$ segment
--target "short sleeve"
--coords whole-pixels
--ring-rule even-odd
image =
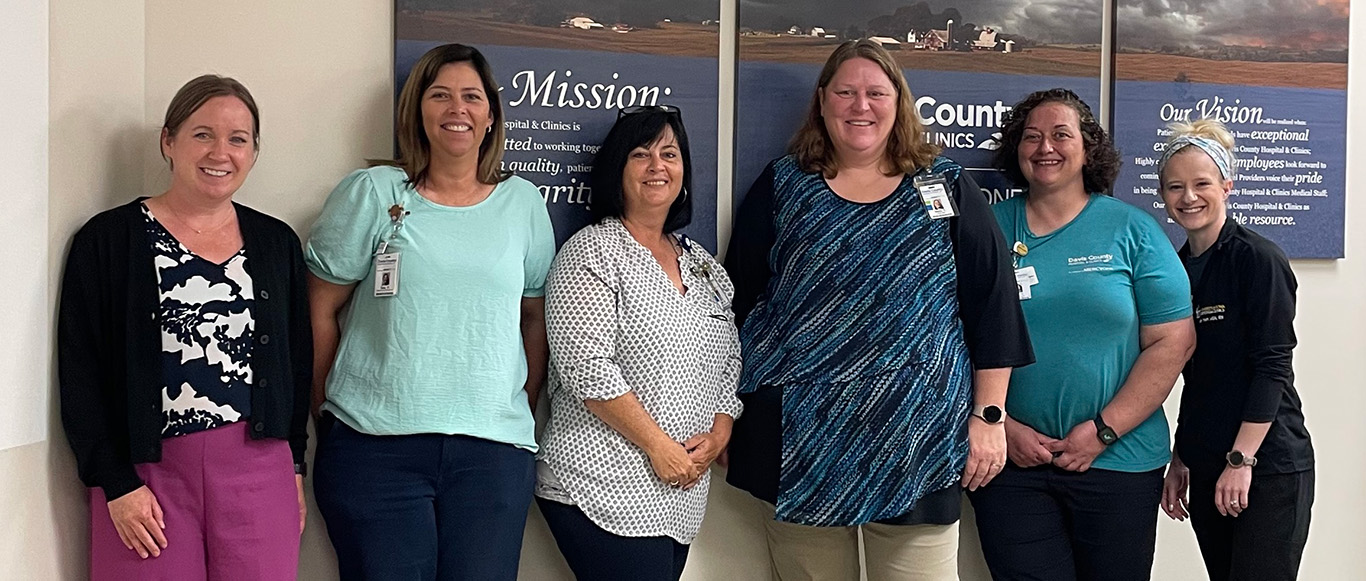
[[[523,297],[543,297],[546,293],[546,280],[555,252],[555,240],[553,227],[546,205],[538,201],[531,211],[531,227],[530,243],[524,263],[525,271]]]
[[[305,252],[305,258],[309,271],[325,281],[342,285],[354,283],[364,279],[369,272],[387,210],[384,198],[377,189],[370,170],[357,170],[349,175],[329,194],[320,216],[311,229]]]
[[[1149,215],[1143,214],[1135,219],[1139,232],[1133,267],[1133,280],[1135,299],[1141,325],[1156,325],[1190,317],[1192,312],[1191,293],[1189,279],[1173,246],[1156,222]]]

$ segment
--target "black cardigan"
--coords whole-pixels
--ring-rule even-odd
[[[62,420],[67,437],[75,454],[80,478],[89,487],[101,487],[111,500],[143,486],[133,464],[160,461],[163,422],[160,377],[160,333],[155,315],[159,296],[151,246],[139,199],[96,215],[75,234],[65,265],[58,311],[57,348]],[[305,266],[299,238],[286,223],[235,203],[244,247],[249,257],[246,267],[255,288],[252,405],[248,431],[254,440],[266,437],[288,439],[296,465],[303,467],[312,372],[312,344]]]

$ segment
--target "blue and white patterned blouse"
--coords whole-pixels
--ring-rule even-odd
[[[252,281],[245,268],[245,249],[239,251],[222,264],[216,264],[192,253],[163,227],[144,204],[149,239],[152,244],[159,291],[159,303],[156,314],[162,338],[161,370],[164,420],[163,437],[174,437],[211,429],[244,419],[250,415],[252,375],[250,360],[254,330]]]

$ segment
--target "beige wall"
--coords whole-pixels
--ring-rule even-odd
[[[392,63],[392,0],[241,0],[229,3],[203,0],[49,0],[50,50],[50,300],[55,304],[55,282],[70,234],[91,214],[139,194],[157,192],[166,179],[154,142],[164,106],[180,83],[204,71],[233,75],[251,87],[263,111],[262,156],[238,199],[306,229],[330,187],[365,158],[389,154]],[[1348,200],[1347,260],[1294,263],[1301,284],[1296,369],[1319,459],[1316,512],[1303,572],[1310,579],[1356,579],[1366,562],[1366,503],[1358,500],[1366,484],[1365,423],[1358,417],[1366,405],[1366,295],[1366,237],[1353,234],[1366,227],[1366,205]],[[54,412],[50,440],[0,452],[0,523],[0,576],[27,579],[83,579],[87,546],[85,498]],[[744,494],[718,484],[704,529],[694,548],[685,579],[768,579],[756,509]],[[1162,519],[1155,577],[1159,579],[1204,579],[1190,528]],[[532,515],[522,562],[522,579],[563,579],[569,576],[538,516]],[[335,578],[330,547],[314,511],[304,538],[301,579]],[[969,518],[964,527],[963,578],[985,579]],[[1366,141],[1350,140],[1348,184],[1366,181]],[[1350,113],[1348,135],[1366,135],[1366,104]],[[1366,49],[1366,18],[1354,21],[1353,54]],[[1362,94],[1366,59],[1352,63],[1352,94]],[[723,99],[722,132],[729,137],[733,116]],[[734,15],[736,0],[723,0],[724,14]],[[730,87],[729,69],[723,68],[723,87]]]

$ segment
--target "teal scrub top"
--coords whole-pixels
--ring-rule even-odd
[[[1071,222],[1045,236],[1034,236],[1026,222],[1023,196],[999,202],[992,207],[1009,246],[1024,243],[1027,253],[1016,257],[1017,268],[1033,267],[1038,281],[1029,288],[1031,297],[1021,301],[1037,362],[1012,372],[1007,401],[1007,413],[1045,435],[1061,439],[1078,424],[1094,419],[1122,387],[1140,352],[1139,327],[1175,321],[1192,316],[1189,281],[1170,241],[1153,218],[1135,206],[1101,195],[1092,195],[1086,207]],[[1161,408],[1097,457],[1091,467],[1124,472],[1143,472],[1163,467],[1170,458],[1168,423]]]

